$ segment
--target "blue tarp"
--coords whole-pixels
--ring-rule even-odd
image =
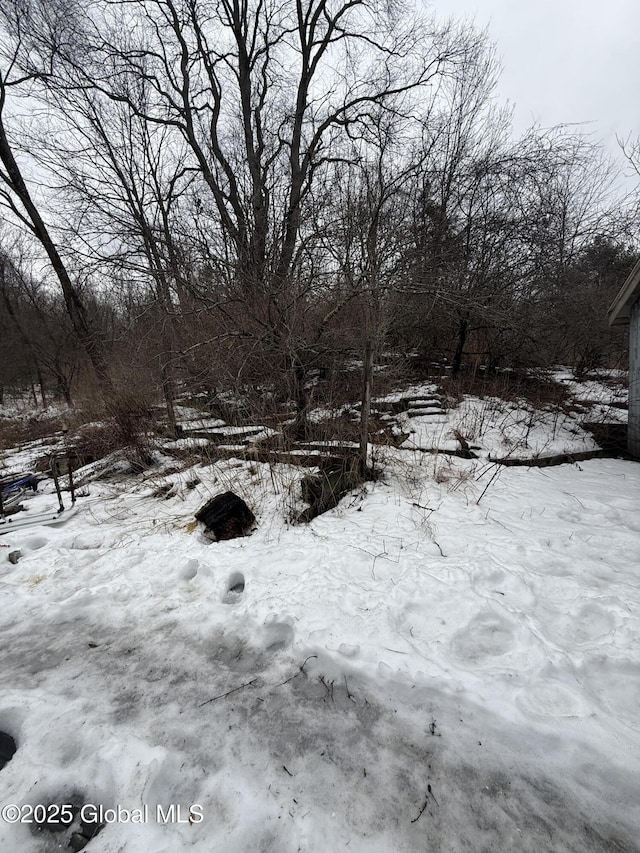
[[[30,487],[34,492],[37,490],[38,480],[37,476],[32,473],[18,475],[16,479],[10,478],[0,483],[0,490],[3,495],[7,495],[15,491],[19,491]]]

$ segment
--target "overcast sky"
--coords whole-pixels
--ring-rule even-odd
[[[612,153],[617,153],[615,136],[640,135],[640,0],[432,0],[429,4],[440,17],[451,15],[474,20],[479,27],[488,26],[490,37],[496,44],[503,68],[498,93],[501,101],[507,100],[515,106],[515,129],[520,132],[537,120],[544,127],[560,123],[593,122],[590,126],[598,137],[604,139]]]

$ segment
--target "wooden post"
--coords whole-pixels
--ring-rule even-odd
[[[75,486],[73,478],[72,465],[71,459],[69,455],[67,455],[67,461],[69,481],[70,492],[72,505],[75,504],[76,497],[75,496]]]
[[[51,469],[54,482],[55,488],[59,503],[58,513],[62,513],[65,510],[62,498],[61,490],[59,482],[59,469],[58,460],[56,457],[52,457],[51,462]]]

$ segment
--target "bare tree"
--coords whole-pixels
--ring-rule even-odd
[[[49,228],[28,187],[16,157],[6,122],[8,95],[13,90],[19,90],[34,80],[33,74],[19,70],[18,59],[23,47],[21,29],[13,31],[13,45],[5,45],[0,58],[3,64],[0,68],[0,173],[0,201],[10,212],[18,223],[26,228],[41,245],[61,286],[67,310],[75,332],[94,368],[103,391],[108,394],[112,389],[104,347],[99,335],[92,326],[79,293],[73,282]]]
[[[299,275],[307,237],[306,215],[316,177],[345,152],[344,139],[364,139],[374,115],[381,110],[400,117],[417,109],[417,92],[424,93],[465,50],[461,33],[451,27],[438,30],[428,21],[389,15],[387,9],[366,0],[314,0],[285,5],[227,0],[211,5],[192,0],[97,0],[90,16],[79,14],[79,4],[51,5],[41,0],[8,0],[4,7],[5,25],[19,46],[13,56],[22,72],[18,82],[33,81],[83,116],[88,117],[104,151],[111,138],[111,126],[102,131],[103,107],[94,108],[103,98],[123,107],[127,123],[141,129],[148,141],[161,137],[166,151],[187,150],[185,169],[197,171],[205,199],[196,199],[194,210],[207,251],[201,265],[216,271],[214,305],[218,310],[221,285],[225,303],[218,314],[227,324],[221,334],[233,335],[246,349],[245,366],[259,354],[279,353],[302,413],[304,407],[305,359],[300,356],[300,317],[310,292],[309,277]],[[117,184],[126,191],[124,200],[145,248],[147,266],[158,284],[172,275],[171,226],[165,216],[161,238],[141,207],[145,178],[117,167]],[[162,217],[167,208],[161,191],[152,202]],[[113,172],[119,149],[107,167]]]
[[[111,275],[116,271],[150,290],[156,311],[150,312],[147,299],[139,306],[158,327],[158,367],[170,428],[175,435],[173,366],[176,356],[176,322],[185,282],[180,256],[181,202],[193,174],[184,165],[184,156],[168,128],[151,124],[140,119],[127,105],[107,98],[94,90],[71,86],[50,86],[49,100],[58,107],[56,122],[58,142],[46,145],[44,139],[33,147],[45,151],[46,167],[63,189],[64,209],[59,213],[68,237],[93,266]],[[145,98],[144,81],[132,81],[131,89],[136,91],[140,103]]]
[[[0,256],[0,296],[9,321],[36,372],[41,393],[42,405],[47,406],[47,384],[44,377],[51,380],[53,387],[68,406],[72,405],[71,387],[78,365],[78,347],[63,299],[45,283],[37,280],[27,273],[23,260],[18,258],[16,263],[2,252]]]
[[[640,178],[640,136],[633,138],[631,134],[625,139],[617,137],[618,144],[627,162],[635,174]]]

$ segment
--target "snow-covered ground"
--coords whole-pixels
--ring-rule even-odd
[[[592,434],[585,427],[586,423],[625,423],[628,415],[624,407],[629,394],[624,385],[625,377],[614,371],[609,371],[599,380],[576,381],[570,372],[559,370],[552,375],[556,382],[565,386],[573,401],[564,406],[553,404],[544,409],[537,409],[524,399],[509,402],[496,397],[480,398],[466,394],[461,403],[445,412],[436,408],[437,386],[430,384],[412,386],[406,391],[388,395],[380,400],[394,402],[406,398],[422,398],[424,407],[419,417],[411,409],[397,416],[399,427],[408,436],[401,445],[406,449],[453,451],[460,449],[459,435],[482,457],[493,459],[522,460],[542,459],[561,454],[578,454],[597,450],[598,446]],[[421,403],[417,402],[412,405],[420,411]]]
[[[627,418],[628,398],[628,375],[626,371],[614,370],[601,371],[596,376],[578,381],[569,370],[557,370],[552,377],[567,388],[577,403],[581,405],[585,412],[584,418],[591,421],[626,422]]]
[[[57,833],[10,821],[16,814],[28,819],[34,805],[84,806],[88,819],[101,806],[107,826],[86,846],[93,853],[254,853],[267,853],[517,851],[640,851],[640,465],[629,461],[602,458],[545,469],[501,467],[489,461],[505,451],[540,453],[584,450],[586,439],[573,421],[554,421],[511,405],[468,399],[444,421],[427,416],[407,419],[415,431],[401,449],[374,449],[383,475],[305,527],[287,522],[299,505],[300,468],[230,460],[182,469],[167,459],[153,472],[85,486],[75,515],[63,515],[56,526],[23,528],[0,536],[0,730],[14,737],[19,749],[0,773],[0,808],[0,832],[0,852],[37,853],[68,849],[73,827]],[[209,497],[230,488],[247,500],[258,518],[250,537],[211,544],[194,521],[194,513]],[[451,441],[454,427],[482,445],[479,460],[422,453],[433,440]],[[51,484],[29,500],[29,514],[58,507]],[[4,458],[6,469],[28,467],[28,452],[42,453],[36,443]],[[6,558],[17,549],[24,555],[15,565]]]
[[[522,403],[509,403],[495,398],[481,399],[467,395],[458,407],[445,415],[436,414],[410,418],[402,414],[399,419],[408,436],[402,446],[406,448],[452,450],[459,449],[460,445],[455,436],[456,431],[482,455],[489,456],[493,459],[532,459],[567,453],[578,453],[595,450],[598,446],[590,433],[583,428],[577,415],[558,411],[539,411]]]

